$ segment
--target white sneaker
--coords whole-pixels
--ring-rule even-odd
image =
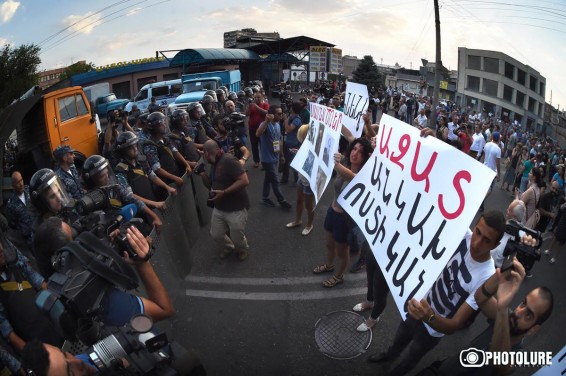
[[[378,323],[379,319],[379,317],[375,320],[369,318],[364,322],[358,326],[356,330],[359,332],[365,332],[370,330]]]
[[[550,256],[550,251],[551,250],[548,249],[544,250],[543,254],[548,256],[549,254]]]

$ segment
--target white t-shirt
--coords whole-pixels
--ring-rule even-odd
[[[506,247],[508,240],[513,237],[512,236],[506,233],[504,233],[499,245],[497,247],[490,251],[492,257],[496,268],[501,267],[502,263],[504,259],[504,251]]]
[[[499,145],[493,142],[490,142],[485,145],[484,150],[485,155],[484,160],[484,164],[495,172],[499,172],[497,170],[496,160],[501,158],[501,149]]]
[[[420,113],[417,117],[417,122],[420,127],[425,128],[427,125],[427,119],[426,115],[420,115]]]
[[[457,127],[457,124],[452,123],[454,122],[449,122],[447,126],[449,131],[448,134],[448,139],[452,141],[455,140],[459,139],[458,135],[454,132]]]
[[[474,151],[478,153],[480,156],[482,152],[485,144],[485,140],[482,134],[480,133],[474,133],[472,137],[473,139],[472,146],[471,144],[470,150]]]
[[[456,251],[427,295],[427,300],[431,307],[437,315],[447,318],[452,318],[463,303],[467,303],[472,309],[477,310],[478,308],[474,295],[476,291],[489,277],[495,273],[494,261],[491,257],[486,261],[481,263],[474,260],[471,255],[470,251],[472,232],[468,230]],[[425,323],[423,323],[431,336],[438,337],[442,337],[445,335],[436,331]]]

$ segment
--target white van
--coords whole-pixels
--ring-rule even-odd
[[[125,106],[125,111],[130,112],[133,105],[135,104],[141,112],[146,112],[149,104],[152,97],[156,97],[156,103],[161,106],[167,107],[169,104],[174,102],[177,97],[183,92],[182,83],[182,79],[174,79],[176,80],[163,81],[144,85],[134,99]]]

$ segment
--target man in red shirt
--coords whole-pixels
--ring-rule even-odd
[[[246,111],[246,116],[248,117],[249,133],[251,144],[254,163],[255,168],[259,167],[260,158],[259,155],[259,139],[256,135],[256,132],[259,126],[265,118],[269,108],[269,103],[263,101],[263,97],[262,93],[258,91],[259,92],[254,93],[254,102],[250,103]]]

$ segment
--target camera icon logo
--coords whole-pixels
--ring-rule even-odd
[[[468,348],[470,349],[460,351],[460,362],[463,367],[482,367],[485,363],[485,355],[484,351],[474,348]]]

